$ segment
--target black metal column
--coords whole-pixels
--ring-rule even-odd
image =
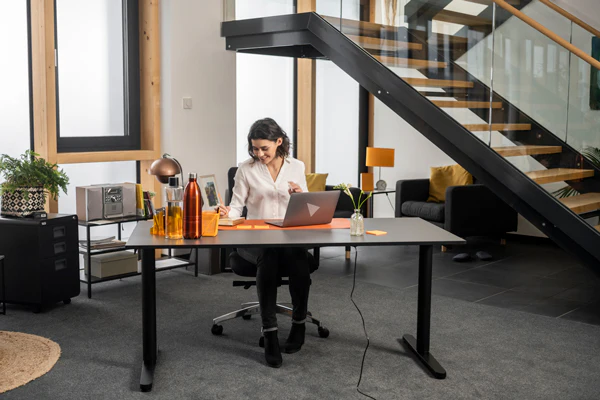
[[[430,338],[431,293],[432,277],[432,259],[433,249],[432,245],[421,245],[419,251],[419,274],[418,297],[417,324],[417,338],[415,339],[412,335],[406,334],[403,337],[404,341],[433,375],[436,379],[444,379],[446,376],[446,371],[429,352]]]
[[[154,371],[157,359],[156,311],[156,291],[155,268],[155,250],[152,248],[141,249],[142,263],[142,295],[143,339],[143,361],[140,382],[140,389],[144,392],[151,391],[152,389]]]

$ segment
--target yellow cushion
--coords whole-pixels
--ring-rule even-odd
[[[428,202],[445,202],[445,197],[446,189],[451,186],[459,186],[473,184],[473,179],[472,175],[459,165],[450,165],[452,166],[432,167],[430,168],[431,172],[430,179]]]
[[[325,191],[326,185],[326,180],[328,176],[328,173],[323,174],[321,173],[313,173],[309,174],[306,174],[306,178],[308,190],[310,192]]]

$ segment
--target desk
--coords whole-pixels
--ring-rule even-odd
[[[325,230],[281,230],[275,227],[265,230],[240,230],[222,231],[215,237],[204,237],[199,240],[168,240],[163,237],[148,234],[152,222],[140,222],[137,226],[127,242],[126,248],[140,250],[142,257],[142,313],[143,335],[143,359],[140,383],[141,391],[148,391],[152,389],[153,377],[157,360],[156,309],[155,248],[166,248],[289,247],[362,246],[419,245],[419,263],[418,309],[416,338],[408,333],[403,336],[404,340],[422,363],[439,379],[445,378],[446,372],[429,351],[433,245],[452,245],[465,244],[464,240],[419,218],[384,218],[380,219],[365,219],[365,230],[379,229],[389,233],[381,236],[368,235],[351,237],[348,230],[343,229]]]

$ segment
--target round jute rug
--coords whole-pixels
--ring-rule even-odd
[[[34,335],[16,332],[0,331],[0,393],[19,387],[47,373],[55,364],[59,358],[61,353],[60,345],[48,339]]]

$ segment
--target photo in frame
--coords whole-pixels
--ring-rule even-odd
[[[213,210],[221,203],[220,199],[221,199],[218,189],[216,180],[215,175],[206,175],[198,177],[198,182],[202,196],[203,204],[202,208],[204,211]]]

